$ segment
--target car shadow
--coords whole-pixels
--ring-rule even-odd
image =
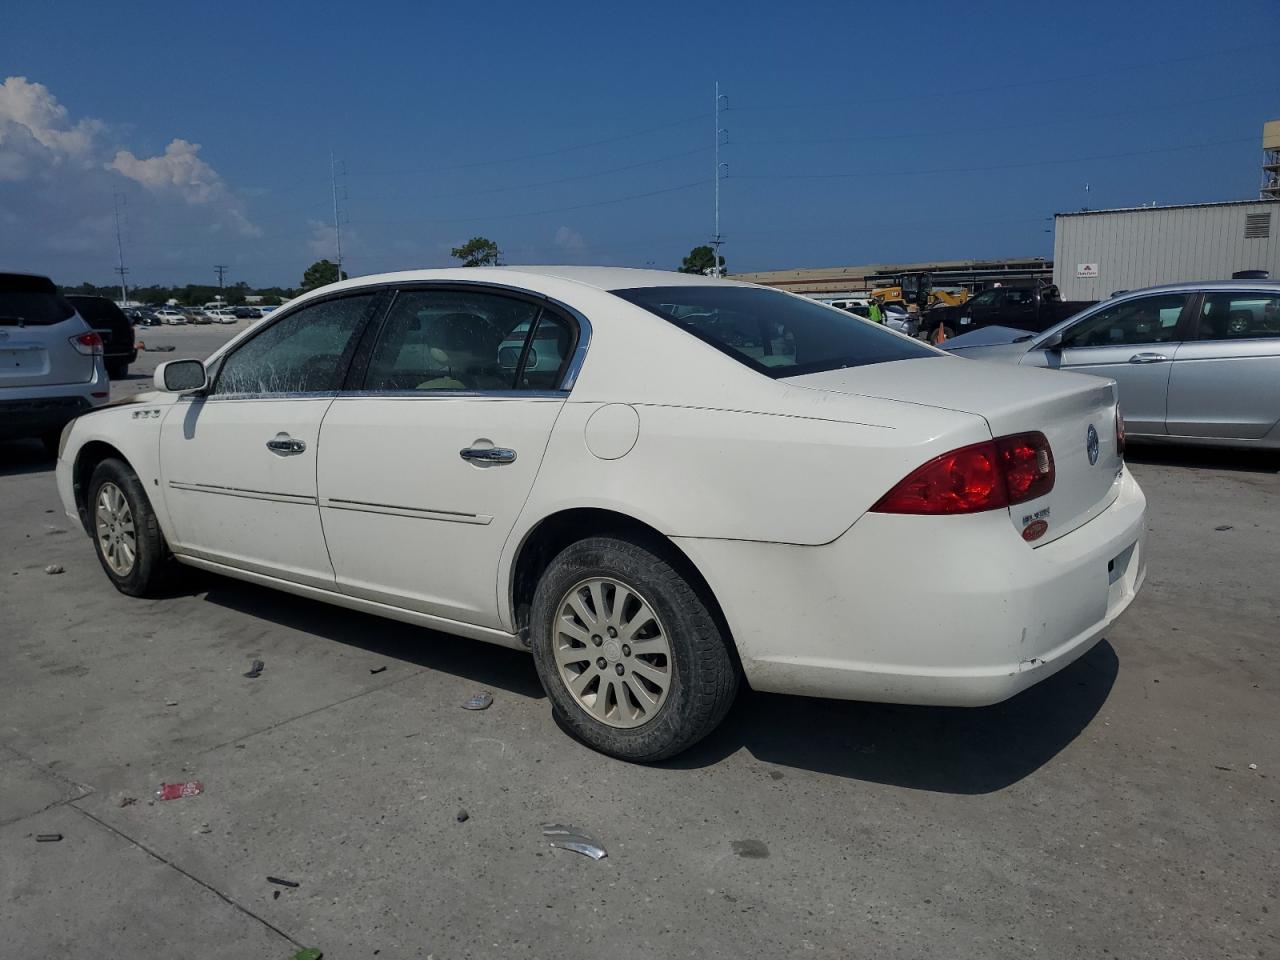
[[[462,678],[478,684],[535,699],[546,698],[529,654],[481,641],[467,639],[263,587],[219,575],[198,573],[182,592],[189,593],[204,589],[207,602],[356,648]]]
[[[1233,471],[1272,474],[1280,473],[1280,452],[1254,449],[1228,449],[1204,447],[1171,445],[1130,441],[1126,447],[1125,458],[1129,463],[1181,467],[1193,467]]]
[[[678,770],[712,766],[743,747],[758,760],[772,765],[919,790],[953,794],[982,794],[998,791],[1024,779],[1053,758],[1083,731],[1105,703],[1119,670],[1115,649],[1105,639],[1078,661],[1006,702],[985,708],[943,708],[826,700],[745,692],[717,732],[687,752],[662,764]]]
[[[0,442],[0,477],[45,472],[52,473],[57,459],[47,452],[40,440],[9,440]]]

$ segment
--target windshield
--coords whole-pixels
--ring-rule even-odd
[[[939,355],[935,351],[847,313],[818,303],[765,288],[729,286],[674,286],[637,288],[612,291],[617,296],[654,313],[760,373],[778,378],[868,364]]]
[[[12,274],[0,274],[0,326],[31,326],[50,325],[68,319],[75,311],[47,278]]]

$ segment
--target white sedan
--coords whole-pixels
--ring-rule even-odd
[[[1125,466],[1114,384],[1106,379],[970,363],[812,300],[749,284],[653,271],[571,267],[426,270],[349,280],[308,293],[242,333],[206,360],[173,360],[156,370],[156,390],[76,419],[63,434],[56,479],[67,511],[91,536],[106,575],[126,595],[149,595],[179,563],[503,646],[529,650],[552,703],[577,736],[603,752],[642,762],[674,755],[704,736],[725,716],[741,681],[758,690],[891,702],[977,706],[1004,700],[1082,656],[1131,602],[1145,577],[1144,496]]]

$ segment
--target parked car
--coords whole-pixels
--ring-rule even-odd
[[[78,414],[107,402],[110,385],[103,361],[103,337],[87,323],[47,277],[0,272],[0,439],[39,437],[51,454],[56,452],[63,427]]]
[[[886,305],[882,310],[883,321],[885,326],[907,336],[915,337],[919,330],[918,317],[909,313],[906,309],[896,305]]]
[[[947,338],[989,326],[1004,326],[1031,332],[1040,332],[1091,306],[1093,301],[1063,301],[1056,285],[1039,283],[1020,286],[1004,286],[988,289],[956,306],[935,306],[926,313],[920,327],[931,337],[935,336],[938,327],[942,326]]]
[[[1126,428],[1132,438],[1218,446],[1280,448],[1280,281],[1222,281],[1168,285],[1125,292],[1038,335],[997,327],[958,337],[944,345],[958,356],[1105,376],[1116,380]]]
[[[192,307],[186,311],[189,323],[196,325],[211,325],[214,321],[212,316],[202,308]]]
[[[170,307],[166,307],[156,311],[155,318],[158,323],[167,325],[180,324],[186,324],[188,321],[187,315],[178,309]]]
[[[583,741],[616,757],[649,762],[683,750],[721,722],[741,681],[765,691],[907,703],[982,705],[1008,698],[1083,655],[1133,599],[1145,575],[1145,498],[1122,460],[1114,386],[1095,378],[970,363],[799,296],[733,281],[646,270],[547,267],[428,270],[361,278],[314,290],[231,340],[206,360],[172,360],[155,371],[156,392],[76,420],[56,468],[64,509],[89,532],[107,578],[126,595],[152,595],[176,562],[516,649],[527,649],[556,712]],[[926,554],[934,570],[926,600],[911,576]]]
[[[238,320],[237,314],[230,308],[223,309],[209,312],[208,315],[213,322],[221,324],[235,324]]]
[[[232,308],[232,312],[235,319],[259,319],[262,315],[257,307],[243,305]]]
[[[66,298],[86,322],[101,335],[104,342],[104,364],[111,379],[121,379],[127,375],[129,365],[136,361],[137,357],[133,324],[121,309],[109,298],[68,294]]]

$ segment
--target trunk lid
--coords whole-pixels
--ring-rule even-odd
[[[1055,463],[1055,486],[1046,496],[1009,507],[1010,521],[1019,533],[1030,523],[1043,519],[1049,528],[1035,543],[1036,547],[1048,543],[1088,522],[1104,510],[1117,496],[1122,459],[1117,449],[1115,381],[1032,368],[973,362],[951,357],[896,361],[805,375],[784,381],[790,384],[819,390],[898,401],[973,414],[986,420],[994,438],[1038,430],[1048,439]]]
[[[0,273],[0,388],[51,385],[87,382],[93,377],[97,360],[94,356],[80,353],[70,342],[71,338],[90,331],[89,327],[48,278],[33,275]]]

